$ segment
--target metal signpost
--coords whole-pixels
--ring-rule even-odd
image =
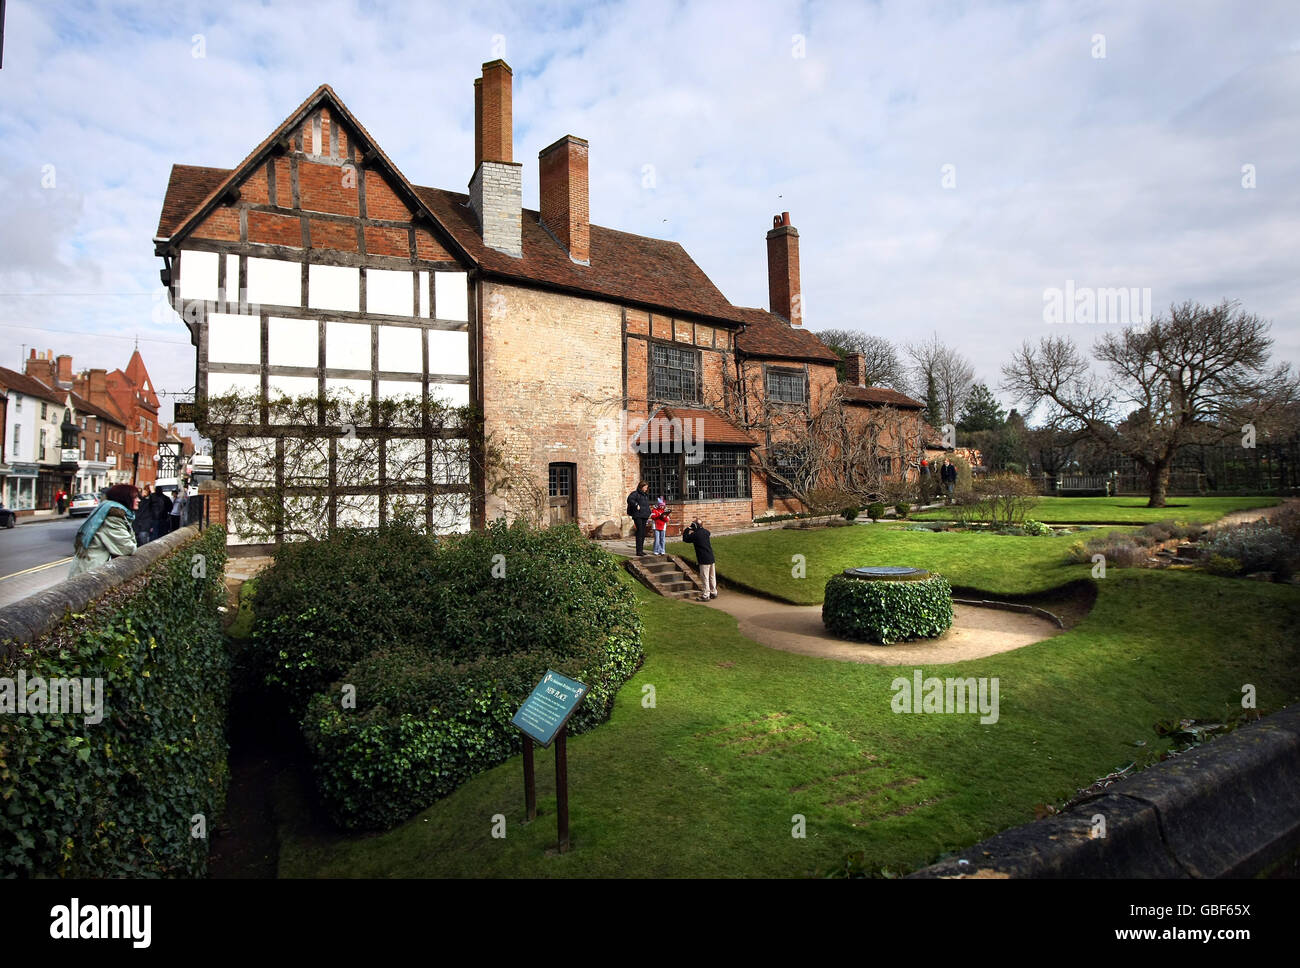
[[[586,686],[548,668],[543,678],[526,699],[512,719],[512,723],[524,733],[524,772],[527,821],[536,818],[536,796],[533,754],[533,742],[539,743],[544,749],[554,742],[556,747],[556,769],[558,852],[565,853],[569,848],[566,731],[566,724],[587,692]]]

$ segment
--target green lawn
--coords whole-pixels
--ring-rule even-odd
[[[1069,546],[1083,536],[1077,534],[1026,538],[966,532],[909,531],[907,527],[876,524],[824,529],[781,529],[712,538],[719,578],[732,587],[741,587],[797,604],[821,603],[826,579],[848,567],[905,565],[939,571],[954,585],[978,588],[996,594],[1011,595],[1041,592],[1089,575],[1090,566],[1065,563]],[[694,547],[684,543],[672,543],[668,550],[694,562]],[[794,578],[798,555],[803,556],[804,578]]]
[[[1207,523],[1213,522],[1229,512],[1274,506],[1279,503],[1278,499],[1262,497],[1170,497],[1166,508],[1148,508],[1146,499],[1137,497],[1082,497],[1078,498],[1042,497],[1028,516],[1043,523],[1142,524],[1165,520]],[[951,511],[940,508],[914,514],[914,518],[924,520],[951,520]]]
[[[573,851],[562,857],[545,853],[556,837],[552,758],[548,750],[538,757],[540,819],[523,825],[522,767],[518,757],[472,780],[398,829],[374,836],[313,835],[284,820],[280,877],[452,877],[815,876],[860,850],[873,868],[911,869],[1033,817],[1036,803],[1059,802],[1099,777],[1136,760],[1143,766],[1165,747],[1151,724],[1172,717],[1219,718],[1238,706],[1243,682],[1256,685],[1260,709],[1273,710],[1300,696],[1300,598],[1296,588],[1187,573],[1114,570],[1099,585],[1097,606],[1079,626],[1049,641],[986,659],[925,669],[926,674],[999,678],[1000,719],[986,726],[970,715],[898,715],[891,710],[891,681],[913,669],[842,663],[769,650],[738,635],[735,620],[715,610],[655,597],[636,585],[645,624],[646,664],[620,692],[610,722],[568,743]],[[1025,563],[1047,567],[1056,583],[1087,571],[1051,565],[1050,558],[1065,547],[1058,540],[900,532],[889,547],[910,562],[940,566],[958,583],[977,577],[981,561],[991,590],[1033,590],[1048,581]],[[823,532],[771,532],[734,540],[770,542],[757,559],[790,551],[787,538],[802,542],[823,573],[835,569],[830,560],[879,530],[849,528]],[[731,538],[716,541],[723,573],[745,557]],[[794,814],[806,817],[806,839],[791,838]],[[507,837],[490,836],[496,814],[507,819]],[[646,685],[656,688],[655,708],[641,704]],[[280,803],[281,817],[301,815],[292,803]]]

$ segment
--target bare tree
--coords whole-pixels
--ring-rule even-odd
[[[957,417],[965,403],[974,383],[975,372],[973,366],[961,353],[941,342],[936,333],[927,340],[919,343],[905,345],[906,351],[912,362],[910,387],[914,396],[925,398],[932,379],[944,423],[956,425]]]
[[[1093,348],[1093,355],[1108,371],[1101,377],[1067,337],[1044,337],[1036,348],[1026,342],[1003,370],[1003,387],[1033,408],[1046,403],[1050,422],[1079,433],[1132,460],[1149,475],[1149,507],[1165,506],[1171,465],[1180,447],[1192,442],[1231,437],[1253,420],[1263,420],[1295,401],[1297,382],[1287,363],[1267,370],[1272,342],[1267,321],[1239,310],[1237,302],[1227,300],[1211,308],[1189,302],[1171,306],[1168,317],[1158,317],[1145,329],[1134,327],[1104,335]]]
[[[849,353],[861,353],[864,358],[865,386],[881,386],[901,389],[907,385],[906,371],[893,344],[885,337],[858,330],[844,329],[826,329],[816,333],[823,343],[839,355],[842,361]],[[842,364],[837,368],[843,378]]]

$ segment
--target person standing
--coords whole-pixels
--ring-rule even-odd
[[[138,546],[133,526],[135,516],[134,511],[139,503],[137,488],[127,484],[118,484],[109,489],[106,497],[80,527],[74,539],[74,559],[69,572],[70,578],[107,563],[115,558],[133,554]]]
[[[170,524],[169,533],[177,530],[185,524],[188,499],[187,489],[182,485],[178,490],[169,513],[170,517]]]
[[[65,513],[67,501],[67,493],[62,488],[56,492],[55,497],[56,506],[57,510],[57,514],[61,516]]]
[[[170,514],[173,502],[161,488],[155,488],[150,496],[152,512],[151,540],[155,540],[168,533]]]
[[[666,530],[671,512],[665,503],[665,499],[661,496],[657,501],[651,515],[654,528],[654,555],[662,555],[666,553]]]
[[[647,533],[647,527],[651,514],[651,504],[649,496],[649,483],[641,481],[635,490],[628,495],[627,504],[627,514],[632,517],[635,527],[636,556],[640,557],[645,555],[644,544]]]
[[[951,504],[955,498],[955,487],[957,479],[957,470],[954,464],[946,457],[941,469],[940,475],[945,494],[945,505]]]
[[[153,516],[153,505],[151,501],[151,486],[145,483],[138,493],[138,500],[136,512],[134,518],[134,529],[138,546],[142,546],[151,540],[154,523]]]
[[[716,576],[716,560],[711,544],[711,534],[697,518],[683,533],[682,540],[695,546],[696,557],[699,568],[703,593],[700,597],[700,602],[718,598]]]

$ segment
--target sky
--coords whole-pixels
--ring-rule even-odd
[[[1300,362],[1300,2],[1276,2],[812,3],[403,3],[372,0],[80,3],[9,0],[0,73],[0,364],[18,369],[23,345],[73,354],[75,368],[125,366],[136,340],[159,390],[183,394],[194,386],[194,350],[182,322],[165,305],[152,243],[172,163],[233,167],[321,83],[328,82],[411,182],[464,192],[473,170],[473,82],[483,62],[502,56],[514,70],[514,158],[523,164],[524,207],[537,208],[537,152],[565,133],[590,141],[590,213],[595,224],[679,242],[734,305],[767,307],[765,234],[777,212],[788,211],[800,233],[803,305],[808,328],[858,328],[904,344],[936,335],[972,360],[978,379],[997,389],[1002,366],[1021,343],[1064,334],[1086,348],[1107,329],[1142,318],[1050,320],[1046,307],[1103,290],[1144,289],[1156,314],[1174,302],[1231,300],[1272,322],[1276,359]]]

